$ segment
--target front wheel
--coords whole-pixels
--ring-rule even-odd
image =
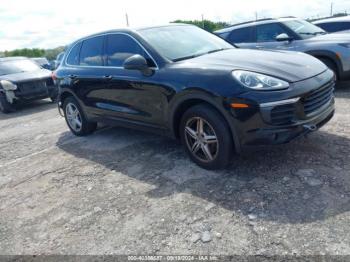
[[[215,110],[208,106],[204,105],[197,105],[186,111],[182,118],[180,128],[181,141],[190,157],[196,164],[206,169],[221,169],[226,167],[230,162],[232,156],[233,146],[232,137],[225,119]]]
[[[97,126],[97,122],[89,122],[86,117],[84,113],[76,99],[73,97],[67,97],[69,98],[65,99],[63,108],[66,122],[72,133],[76,135],[77,136],[84,136],[92,133],[96,130]]]

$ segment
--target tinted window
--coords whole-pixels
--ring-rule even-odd
[[[98,36],[100,37],[96,37],[88,39],[84,41],[83,41],[80,54],[80,65],[87,66],[102,66],[103,64],[103,44],[104,36]]]
[[[319,24],[316,25],[329,32],[335,32],[339,31],[348,30],[350,29],[350,23],[348,22],[331,22],[327,23]]]
[[[229,42],[234,43],[251,43],[256,41],[255,38],[255,32],[254,27],[247,27],[245,28],[237,29],[232,31],[228,39]]]
[[[71,65],[78,65],[79,63],[79,54],[81,46],[81,42],[77,44],[71,49],[71,50],[67,59],[67,63]]]
[[[283,33],[287,33],[281,25],[277,23],[272,23],[270,24],[258,25],[256,29],[257,31],[257,42],[264,42],[277,41],[275,40],[277,36]]]
[[[122,67],[126,59],[133,55],[137,54],[141,55],[147,59],[149,66],[155,66],[153,62],[141,46],[133,39],[129,36],[122,34],[114,34],[112,35],[108,35],[107,38],[106,55],[107,53],[107,66]]]

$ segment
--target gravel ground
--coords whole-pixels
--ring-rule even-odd
[[[13,114],[0,116],[0,254],[204,254],[237,255],[246,254],[259,255],[290,254],[304,255],[327,254],[350,255],[350,85],[337,90],[336,113],[333,119],[319,131],[286,145],[258,148],[235,157],[230,168],[219,172],[212,172],[201,169],[190,162],[179,144],[169,139],[126,129],[102,127],[93,135],[82,138],[74,137],[69,131],[63,119],[58,115],[56,106],[45,100],[23,107]]]

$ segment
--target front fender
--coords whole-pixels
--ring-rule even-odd
[[[191,88],[184,91],[176,95],[172,100],[169,105],[168,118],[171,120],[169,124],[170,125],[170,129],[174,137],[176,137],[176,124],[174,120],[176,116],[177,111],[180,109],[183,104],[191,100],[195,101],[199,101],[210,105],[218,111],[224,118],[229,126],[235,146],[235,149],[238,154],[241,150],[241,147],[237,130],[236,131],[235,118],[231,115],[229,110],[225,109],[225,102],[223,98],[219,96],[215,96],[214,94],[195,88]]]

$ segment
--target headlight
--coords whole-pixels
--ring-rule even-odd
[[[239,81],[240,83],[246,87],[253,89],[260,90],[276,90],[285,89],[289,87],[289,83],[280,79],[265,75],[253,72],[240,70],[237,70],[232,72],[233,75],[235,79]]]
[[[6,80],[0,80],[0,83],[3,89],[7,91],[12,91],[17,89],[17,86],[11,82]]]

